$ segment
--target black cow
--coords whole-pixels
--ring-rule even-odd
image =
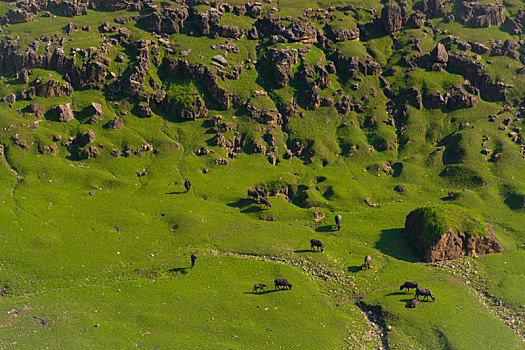
[[[429,289],[425,288],[416,288],[416,292],[415,297],[416,298],[419,300],[419,295],[424,296],[424,299],[422,300],[428,300],[428,297],[431,297],[433,301],[435,301],[435,297],[434,296],[430,291]]]
[[[292,286],[287,279],[281,278],[274,280],[275,285],[275,289],[281,290],[281,287],[283,287],[283,289],[292,289]]]
[[[324,250],[324,245],[320,240],[316,239],[312,239],[310,240],[311,248],[312,250],[316,250],[316,246],[322,253]]]
[[[186,192],[190,192],[189,191],[191,187],[191,183],[188,178],[187,180],[186,178],[184,185],[184,186],[186,190]]]
[[[265,284],[255,284],[253,288],[253,293],[256,293],[258,289],[262,289],[260,290],[264,291],[264,288],[268,286]]]
[[[361,269],[366,269],[364,268],[370,269],[370,265],[372,260],[371,256],[367,255],[364,260],[364,264],[361,265]]]
[[[337,229],[338,230],[340,230],[341,225],[342,217],[341,215],[336,215],[335,217],[335,221]]]
[[[400,290],[402,290],[406,288],[408,292],[409,292],[411,288],[416,289],[418,287],[418,283],[414,281],[406,281],[401,287],[400,285]]]

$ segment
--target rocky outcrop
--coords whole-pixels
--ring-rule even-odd
[[[447,100],[443,97],[439,91],[434,91],[429,94],[425,95],[424,99],[423,97],[423,102],[424,106],[428,109],[440,109],[446,106]]]
[[[438,44],[431,53],[430,57],[433,62],[440,63],[447,63],[448,61],[448,53],[444,45],[440,43],[438,43]]]
[[[72,96],[74,90],[70,83],[63,84],[51,78],[48,82],[31,87],[30,89],[23,92],[19,95],[19,99],[23,100],[26,99],[30,100],[36,97],[40,97],[49,98],[67,96]]]
[[[69,122],[73,120],[74,118],[74,114],[71,103],[69,103],[65,104],[59,105],[51,109],[51,113],[55,114],[57,116],[57,120],[61,122]]]
[[[468,55],[461,53],[456,53],[450,54],[449,52],[449,61],[447,67],[447,69],[453,73],[460,74],[471,82],[480,92],[483,99],[491,101],[496,101],[505,100],[508,86],[510,86],[500,82],[494,82],[492,76],[485,72],[485,66],[480,62],[469,60]]]
[[[478,28],[487,27],[494,25],[498,25],[504,22],[506,17],[504,13],[505,7],[499,3],[489,3],[473,2],[463,1],[460,6],[461,15],[460,19],[462,23],[471,25]]]
[[[39,118],[43,116],[44,116],[45,112],[44,108],[39,104],[37,103],[33,103],[24,108],[25,113],[26,112],[35,114],[35,116]]]
[[[212,97],[218,104],[221,109],[227,109],[239,103],[239,98],[232,93],[220,87],[217,82],[217,78],[211,69],[203,64],[198,63],[192,65],[186,60],[164,58],[163,65],[163,71],[165,75],[173,77],[182,76],[198,81],[206,88]]]
[[[298,51],[294,49],[283,49],[269,48],[269,58],[271,62],[275,77],[277,87],[280,88],[287,86],[289,82],[292,78],[292,68],[296,65],[298,57]]]
[[[384,29],[387,33],[391,33],[399,31],[401,29],[403,22],[402,12],[400,7],[394,3],[389,3],[383,7],[381,14],[381,20],[383,24]]]
[[[33,21],[35,14],[26,11],[21,9],[12,9],[7,12],[7,13],[3,18],[6,23],[13,24],[23,23]]]
[[[405,230],[409,235],[411,243],[417,250],[424,261],[429,262],[440,261],[460,258],[464,256],[487,254],[501,252],[502,248],[490,225],[486,222],[486,235],[470,235],[465,232],[456,231],[450,228],[444,233],[430,239],[425,240],[422,236],[425,229],[430,229],[423,213],[421,209],[416,209],[409,214],[406,218],[405,225]]]
[[[117,117],[111,120],[107,123],[108,128],[115,129],[121,129],[123,126],[123,119],[119,117]]]
[[[433,16],[442,16],[444,7],[442,0],[423,0],[422,5],[422,11],[429,14]]]
[[[335,42],[338,42],[350,40],[354,40],[359,38],[360,33],[358,28],[352,29],[343,28],[341,29],[334,29],[333,26],[329,25],[328,28],[330,31],[333,37]]]
[[[95,132],[91,130],[87,131],[89,132],[84,133],[78,132],[76,136],[73,140],[74,144],[80,146],[78,147],[83,147],[92,142],[93,142],[96,137],[97,136]]]
[[[447,101],[446,104],[449,109],[452,110],[464,108],[469,108],[474,106],[478,103],[478,99],[474,96],[469,93],[459,86],[455,86],[447,92],[444,98]]]

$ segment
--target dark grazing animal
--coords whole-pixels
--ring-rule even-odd
[[[275,289],[277,289],[281,290],[281,286],[282,287],[285,289],[292,289],[292,286],[287,279],[281,278],[274,280],[275,285]]]
[[[431,297],[433,301],[435,301],[435,297],[434,296],[430,291],[429,289],[425,288],[416,288],[416,292],[415,297],[416,298],[419,300],[419,295],[424,296],[424,299],[422,300],[428,300],[428,297]]]
[[[418,307],[419,303],[418,299],[414,297],[411,302],[410,307],[410,308],[414,308]]]
[[[322,253],[324,250],[324,245],[320,240],[316,239],[312,239],[310,241],[312,251],[313,250],[317,250],[315,249],[317,246],[318,250],[320,250]]]
[[[411,288],[415,288],[414,289],[418,287],[418,283],[414,281],[406,281],[401,287],[400,285],[400,290],[402,290],[406,288],[408,292],[409,292]]]
[[[361,265],[361,269],[366,269],[364,268],[370,269],[370,265],[372,260],[371,256],[367,255],[364,260],[364,264]]]
[[[186,192],[190,192],[189,191],[191,187],[191,181],[190,183],[189,179],[186,179],[184,184],[186,191]]]
[[[255,284],[253,288],[253,292],[256,293],[257,293],[257,290],[260,289],[263,291],[264,291],[264,288],[268,286],[265,284]]]
[[[337,229],[338,230],[340,230],[341,225],[342,217],[341,215],[336,215],[335,217],[335,221]]]

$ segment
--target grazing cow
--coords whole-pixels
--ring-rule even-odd
[[[190,192],[189,191],[191,187],[191,183],[188,178],[187,180],[186,178],[184,185],[184,186],[186,190],[186,192]]]
[[[259,197],[260,202],[266,206],[269,207],[271,207],[271,203],[264,197]]]
[[[193,268],[195,264],[195,262],[197,258],[196,254],[194,253],[193,252],[190,258],[191,258],[191,267]]]
[[[322,253],[324,250],[324,245],[320,240],[316,239],[312,239],[310,240],[311,248],[312,250],[316,250],[316,246]]]
[[[263,291],[264,291],[264,288],[268,286],[265,284],[255,284],[253,288],[253,293],[257,293],[257,290],[260,289]]]
[[[416,288],[418,287],[418,283],[414,281],[406,281],[401,287],[400,285],[400,290],[402,290],[406,288],[408,292],[409,292],[411,288],[417,289]]]
[[[366,269],[364,268],[370,269],[370,265],[372,260],[371,256],[367,255],[364,260],[364,264],[361,265],[361,269]]]
[[[292,286],[287,279],[281,278],[274,280],[275,285],[275,289],[277,289],[281,290],[281,286],[282,287],[285,289],[292,289]]]
[[[411,302],[410,307],[410,308],[414,308],[418,307],[419,303],[418,299],[414,297]]]
[[[340,230],[341,225],[342,217],[341,215],[336,215],[335,217],[335,221],[337,229],[338,230]]]
[[[434,296],[430,291],[429,289],[425,288],[416,288],[416,292],[415,297],[416,298],[419,300],[419,295],[424,296],[424,299],[422,300],[428,300],[428,297],[431,297],[433,301],[435,301],[435,297]]]

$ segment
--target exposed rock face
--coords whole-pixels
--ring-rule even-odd
[[[412,87],[413,88],[409,88],[407,92],[409,100],[408,100],[411,105],[416,108],[420,110],[422,107],[422,97],[421,93],[417,89]]]
[[[77,151],[77,156],[80,160],[81,159],[95,158],[100,156],[100,152],[98,148],[95,146],[90,146],[86,148],[78,148]]]
[[[305,91],[304,98],[306,103],[305,108],[309,110],[316,110],[320,107],[321,101],[321,97],[319,89],[315,83],[314,82],[310,82],[307,86],[307,90]]]
[[[442,16],[443,14],[443,5],[442,0],[423,0],[423,6],[422,8],[423,12],[428,13],[434,16]]]
[[[116,117],[108,122],[108,127],[112,129],[119,129],[123,127],[123,119],[119,117]]]
[[[179,33],[183,28],[183,22],[187,19],[189,15],[187,7],[182,7],[177,9],[165,9],[160,13],[153,13],[147,16],[143,16],[139,19],[138,23],[142,25],[150,31],[154,31],[158,33],[163,33],[170,34]]]
[[[392,3],[388,3],[382,10],[381,15],[381,19],[384,28],[387,33],[392,33],[400,30],[402,26],[403,22],[402,12],[400,7],[396,4]]]
[[[514,35],[518,35],[522,34],[522,24],[516,21],[510,17],[506,17],[503,27],[511,34]]]
[[[63,84],[53,79],[52,79],[45,83],[34,86],[19,95],[20,99],[28,99],[30,100],[36,97],[52,98],[54,97],[71,96],[74,91],[70,83]]]
[[[460,87],[456,86],[447,92],[445,99],[447,100],[447,107],[452,110],[463,108],[469,108],[475,106],[479,100],[477,98],[460,88]]]
[[[429,262],[440,261],[459,258],[465,256],[481,254],[497,253],[502,251],[502,247],[489,224],[486,224],[487,236],[470,236],[462,232],[456,232],[450,228],[446,233],[435,239],[427,242],[422,242],[420,239],[425,224],[422,216],[418,210],[414,210],[407,216],[405,224],[405,230],[410,236],[411,243],[418,251],[424,261]]]
[[[297,62],[298,56],[298,51],[294,49],[285,49],[279,50],[274,48],[270,48],[269,55],[270,53],[270,58],[274,72],[278,88],[281,88],[287,86],[292,77],[292,70]]]
[[[151,117],[153,113],[153,112],[149,106],[147,104],[143,103],[140,103],[135,106],[135,112],[141,117]]]
[[[358,39],[360,34],[358,27],[354,30],[350,29],[343,28],[345,29],[334,29],[331,25],[328,27],[331,32],[333,36],[335,41],[338,42]]]
[[[443,44],[439,43],[434,49],[431,54],[431,59],[433,62],[442,63],[447,63],[448,61],[448,53],[446,49]]]
[[[36,117],[40,118],[41,117],[45,114],[45,111],[43,107],[37,103],[33,103],[29,105],[23,110],[30,113],[34,113]]]
[[[55,107],[51,110],[57,117],[58,121],[63,122],[69,122],[74,119],[74,115],[71,102],[66,104],[60,105],[56,107]]]
[[[34,14],[21,9],[12,9],[8,11],[8,12],[4,17],[8,23],[13,24],[23,23],[28,22],[33,20],[35,16]]]
[[[93,102],[87,107],[86,108],[86,112],[90,114],[95,115],[103,116],[104,114],[104,112],[101,104],[94,102]]]
[[[449,54],[449,60],[447,68],[451,72],[460,74],[469,80],[474,86],[480,90],[482,98],[490,101],[501,100],[505,100],[508,85],[500,82],[493,82],[493,79],[491,75],[485,72],[485,66],[480,62],[468,60],[468,56],[466,54],[458,53]]]
[[[447,100],[443,97],[439,91],[434,91],[424,97],[424,104],[427,109],[440,109],[446,106]]]
[[[489,27],[493,25],[499,25],[505,21],[504,6],[498,2],[493,4],[489,3],[471,2],[463,1],[461,4],[461,21],[465,24],[470,24],[475,27],[480,28],[485,27]]]
[[[163,64],[164,72],[167,76],[177,77],[182,75],[184,77],[193,79],[198,81],[206,88],[213,98],[219,105],[221,109],[227,109],[238,103],[238,97],[232,93],[220,87],[217,82],[217,78],[209,67],[199,63],[192,65],[190,65],[188,61],[184,60],[164,58]]]
[[[94,131],[90,130],[84,134],[78,131],[77,135],[73,141],[73,143],[81,147],[82,147],[92,142],[93,142],[96,137],[96,133]]]

